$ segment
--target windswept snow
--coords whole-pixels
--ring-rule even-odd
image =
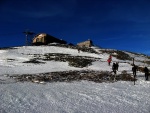
[[[95,48],[99,53],[99,54],[84,52],[81,51],[80,53],[75,49],[64,48],[60,47],[52,46],[31,46],[27,47],[17,47],[13,49],[4,50],[0,50],[0,101],[0,113],[150,113],[150,81],[145,81],[144,77],[144,73],[138,72],[137,75],[137,81],[135,85],[131,82],[123,81],[119,81],[112,83],[96,83],[88,81],[82,81],[78,82],[76,81],[68,83],[66,82],[56,82],[43,84],[39,84],[27,82],[18,82],[8,77],[8,75],[19,74],[30,74],[52,72],[60,71],[79,70],[91,70],[108,71],[112,71],[111,66],[108,66],[107,61],[109,54],[100,52],[101,49]],[[82,68],[70,67],[67,62],[53,61],[43,61],[46,63],[37,64],[23,63],[24,61],[28,61],[34,57],[34,54],[39,55],[43,55],[47,53],[56,53],[69,54],[73,56],[86,56],[91,57],[98,58],[98,60],[94,62],[90,66]],[[119,61],[119,69],[118,74],[125,70],[129,73],[131,73],[131,65],[132,61],[125,61],[117,59],[113,56],[113,62]],[[140,55],[138,56],[136,55],[135,65],[146,65],[142,61],[146,59],[147,60],[145,56]],[[127,53],[133,57],[135,56],[130,53]]]
[[[129,82],[123,82],[109,83],[111,84],[106,83],[102,83],[100,84],[91,82],[83,81],[81,82],[65,83],[51,83],[44,85],[29,83],[21,83],[5,84],[1,84],[0,91],[1,92],[0,99],[1,99],[0,104],[0,112],[3,113],[149,113],[150,111],[150,96],[149,94],[150,82],[141,81],[139,82],[134,86],[133,83]]]

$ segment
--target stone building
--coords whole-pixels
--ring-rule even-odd
[[[33,38],[32,45],[48,45],[50,43],[57,43],[64,44],[68,43],[65,41],[54,37],[45,33],[42,33],[38,34]]]
[[[89,47],[93,46],[93,44],[92,40],[88,40],[83,42],[77,43],[77,46],[82,47]]]

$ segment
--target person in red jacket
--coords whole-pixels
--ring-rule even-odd
[[[110,64],[112,60],[112,56],[110,55],[107,61],[109,66],[110,66]]]

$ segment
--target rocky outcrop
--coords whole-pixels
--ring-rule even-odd
[[[114,82],[114,80],[117,81],[123,80],[124,81],[134,81],[134,79],[130,74],[124,73],[121,74],[116,76],[110,72],[106,71],[97,71],[87,70],[83,70],[81,71],[69,71],[55,72],[47,73],[35,74],[31,74],[15,75],[11,76],[12,79],[13,77],[16,81],[23,82],[27,81],[30,82],[39,83],[56,82],[66,82],[79,81],[84,80],[91,81],[99,83],[106,82]]]

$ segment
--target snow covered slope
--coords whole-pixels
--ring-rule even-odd
[[[128,59],[118,59],[121,52],[114,50],[108,49],[110,50],[101,49],[93,47],[93,49],[98,53],[82,52],[78,53],[77,49],[73,49],[64,47],[52,46],[27,46],[22,47],[15,47],[11,49],[0,50],[0,109],[0,113],[150,113],[150,81],[145,81],[144,77],[144,73],[140,72],[137,73],[137,81],[135,86],[133,82],[125,81],[119,81],[112,83],[96,83],[88,81],[76,81],[68,83],[66,82],[58,82],[42,84],[38,84],[29,82],[17,82],[13,79],[7,77],[11,75],[17,74],[18,76],[22,74],[34,74],[52,72],[62,71],[77,70],[84,70],[107,71],[112,71],[111,66],[108,66],[107,61],[109,54],[113,54],[113,62],[119,62],[119,69],[118,74],[125,70],[131,74],[131,68],[132,60]],[[42,60],[49,54],[61,54],[79,57],[85,57],[91,59],[97,59],[92,62],[92,65],[87,66],[82,68],[78,67],[70,66],[68,61],[63,62],[59,60]],[[139,66],[149,66],[148,63],[150,60],[147,56],[128,52],[123,52],[131,57],[131,58],[135,58],[135,64]],[[25,63],[34,59],[39,63]]]

